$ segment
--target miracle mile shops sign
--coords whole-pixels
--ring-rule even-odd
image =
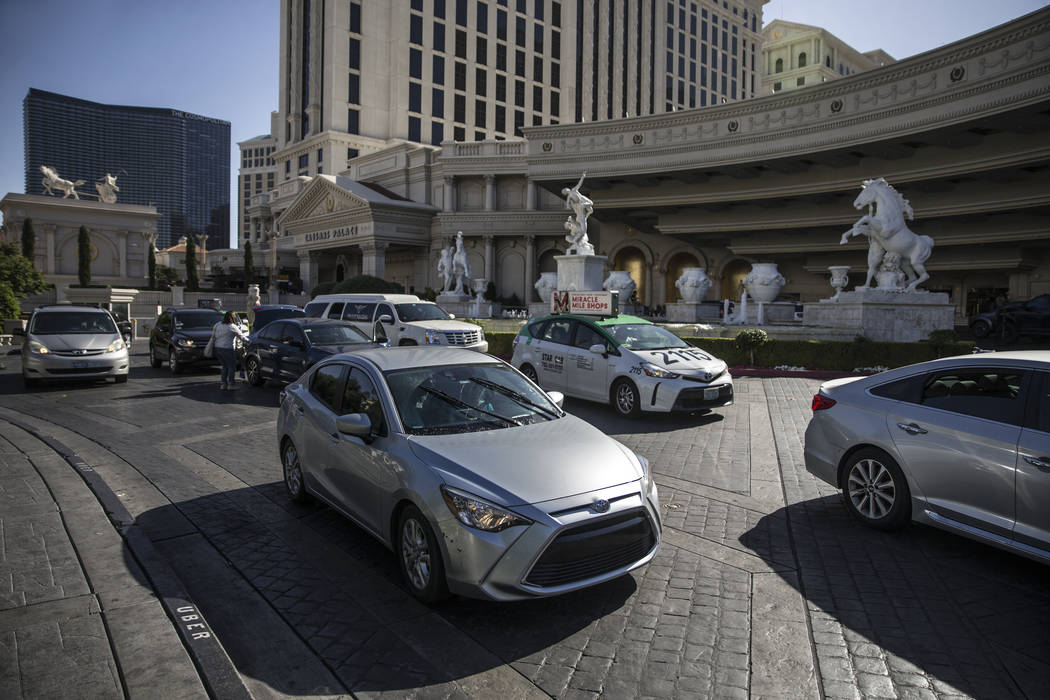
[[[564,313],[609,316],[614,316],[618,314],[618,292],[600,291],[554,291],[551,296],[551,309],[553,314]]]

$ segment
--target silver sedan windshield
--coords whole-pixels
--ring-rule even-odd
[[[691,347],[679,337],[667,330],[659,326],[648,324],[618,324],[603,327],[609,334],[624,347],[631,350],[654,350],[658,349]]]
[[[563,413],[550,400],[511,368],[494,364],[427,367],[387,372],[386,379],[406,432],[419,435],[459,433],[510,427],[560,418]]]

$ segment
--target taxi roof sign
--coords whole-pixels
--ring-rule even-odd
[[[618,312],[618,292],[608,291],[559,291],[552,292],[551,299],[551,312],[555,314],[576,314],[606,316],[616,316]]]

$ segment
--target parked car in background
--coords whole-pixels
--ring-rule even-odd
[[[23,381],[27,388],[47,380],[96,379],[113,378],[116,383],[127,382],[130,363],[127,346],[111,313],[105,309],[59,304],[38,307],[31,315],[24,332],[25,336],[21,351]]]
[[[509,365],[487,354],[452,348],[391,347],[359,350],[325,359],[284,390],[277,422],[277,440],[288,494],[298,502],[312,494],[342,513],[394,551],[408,591],[427,603],[451,593],[503,601],[561,594],[610,580],[652,560],[661,539],[658,493],[646,460],[587,423],[560,410],[560,394],[546,394]]]
[[[555,390],[574,397],[608,403],[621,415],[634,418],[643,411],[661,412],[705,410],[730,405],[733,400],[733,381],[725,362],[689,344],[669,331],[644,319],[628,315],[617,315],[606,317],[561,314],[541,317],[527,323],[515,338],[511,363],[545,390]]]
[[[483,352],[488,352],[488,344],[481,326],[457,320],[438,305],[408,294],[333,294],[318,296],[305,307],[305,316],[347,320],[372,337],[383,334],[392,346],[423,345],[442,345],[462,347]]]
[[[372,346],[372,338],[366,335],[353,325],[345,322],[311,318],[294,318],[271,322],[254,334],[245,349],[244,364],[248,382],[254,386],[261,386],[268,379],[286,382],[294,381],[305,371],[321,360],[333,355],[353,349]]]
[[[254,307],[254,319],[249,329],[249,333],[254,333],[260,330],[270,323],[277,320],[295,318],[303,318],[305,314],[302,308],[292,305],[263,305]]]
[[[969,320],[969,327],[974,337],[980,339],[995,335],[1010,343],[1015,342],[1023,335],[1050,335],[1050,294],[1042,294],[1027,301],[1017,302],[1009,302],[995,309],[971,316]]]
[[[809,472],[842,490],[845,508],[864,524],[882,530],[902,529],[911,519],[1050,563],[1050,435],[1050,351],[988,353],[947,358],[904,367],[863,378],[835,379],[822,384],[812,403],[813,415],[805,434],[804,461]]]
[[[204,356],[204,350],[211,336],[213,326],[222,320],[224,313],[214,309],[185,307],[167,309],[158,317],[150,331],[148,351],[150,364],[153,368],[158,368],[167,360],[172,374],[181,374],[186,367],[193,365],[202,366],[208,365],[213,366],[218,364],[217,357],[208,358]]]

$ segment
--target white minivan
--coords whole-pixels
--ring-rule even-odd
[[[435,303],[422,300],[418,296],[407,294],[374,294],[359,293],[320,295],[305,306],[306,317],[341,319],[352,323],[368,335],[385,335],[391,346],[420,345],[437,345],[461,347],[487,353],[488,345],[482,327],[456,319]]]

